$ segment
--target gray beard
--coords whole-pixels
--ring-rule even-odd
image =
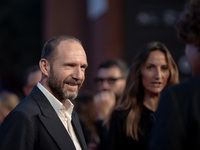
[[[52,70],[53,69],[51,69],[49,78],[48,78],[47,82],[49,86],[49,87],[53,93],[53,94],[57,99],[61,101],[67,99],[72,100],[76,98],[78,94],[78,90],[76,93],[77,94],[71,95],[67,94],[64,90],[64,86],[63,86],[65,81],[62,84],[62,82],[57,79],[59,78],[57,78]],[[66,80],[68,79],[64,79]]]

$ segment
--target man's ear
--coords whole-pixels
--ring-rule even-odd
[[[50,70],[50,65],[46,59],[42,58],[39,62],[39,65],[41,70],[44,75],[49,76]]]

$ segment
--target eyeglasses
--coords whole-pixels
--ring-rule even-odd
[[[109,78],[97,78],[96,77],[95,82],[100,85],[104,83],[105,81],[110,85],[114,85],[117,80],[125,79],[123,78],[125,77],[120,77],[116,78],[112,77],[107,77]]]

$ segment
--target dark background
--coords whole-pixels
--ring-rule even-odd
[[[142,0],[138,1],[134,0],[120,0],[116,1],[112,0],[105,0],[106,8],[100,15],[93,18],[87,14],[90,9],[87,5],[92,3],[88,0],[31,0],[1,0],[0,3],[0,89],[7,89],[17,93],[21,92],[22,81],[26,69],[33,65],[38,64],[43,44],[53,36],[61,34],[72,34],[82,41],[88,57],[89,66],[86,72],[86,80],[83,87],[85,89],[95,91],[93,80],[95,76],[98,64],[103,60],[109,58],[119,58],[124,60],[130,65],[135,54],[148,42],[157,40],[166,44],[179,67],[181,80],[191,75],[187,61],[184,55],[184,44],[177,39],[174,27],[174,22],[181,14],[186,0],[163,1],[157,0]],[[92,0],[97,2],[95,7],[98,6],[98,0]]]
[[[22,81],[22,77],[26,68],[37,63],[39,61],[41,45],[41,5],[40,0],[26,1],[28,0],[1,0],[0,3],[0,80],[0,84],[2,88],[19,92],[21,87]]]

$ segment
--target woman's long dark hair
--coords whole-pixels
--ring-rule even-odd
[[[129,74],[126,81],[126,85],[123,93],[118,105],[115,107],[108,118],[108,123],[111,118],[114,111],[115,110],[130,110],[128,116],[126,120],[126,130],[127,136],[131,136],[133,139],[138,140],[138,127],[139,121],[141,117],[142,107],[143,109],[144,90],[141,79],[141,67],[145,62],[151,52],[155,50],[159,50],[165,54],[166,59],[169,69],[170,74],[167,85],[168,84],[175,84],[179,82],[178,71],[177,65],[175,63],[168,49],[163,43],[159,42],[151,42],[146,45],[146,46],[134,59],[130,69]]]

